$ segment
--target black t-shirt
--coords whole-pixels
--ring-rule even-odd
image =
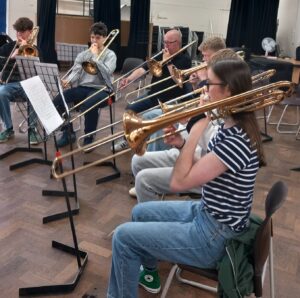
[[[191,67],[191,59],[189,55],[185,52],[183,52],[172,58],[171,63],[177,67],[175,68],[182,69],[187,69]],[[184,88],[176,87],[168,91],[162,93],[155,97],[158,99],[163,102],[180,96],[185,94],[186,92]],[[150,88],[149,94],[152,94],[167,88],[174,85],[175,83],[171,78],[170,79],[163,82],[154,86]],[[152,83],[154,83],[161,80],[166,77],[170,76],[170,73],[166,64],[165,64],[162,69],[162,73],[161,77],[157,77],[153,76],[151,82]],[[158,61],[162,60],[162,55],[160,55],[154,59]],[[146,64],[143,69],[148,70],[148,66]]]

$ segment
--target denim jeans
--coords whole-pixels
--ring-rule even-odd
[[[135,178],[135,187],[137,195],[137,199],[139,203],[148,201],[159,200],[162,194],[171,194],[170,185],[170,181],[174,165],[179,155],[179,151],[173,147],[172,149],[168,150],[152,152],[146,152],[143,156],[133,155],[131,164],[132,172]],[[186,191],[189,192],[197,193],[201,194],[201,187],[196,187]]]
[[[14,83],[9,83],[5,85],[1,85],[0,88],[0,116],[5,125],[5,129],[12,128],[13,126],[10,107],[10,102],[14,102],[17,98],[21,98],[22,100],[26,101],[27,99],[26,95],[20,83],[18,82],[12,82]]]
[[[81,101],[90,96],[99,90],[94,88],[89,87],[79,86],[78,87],[72,88],[64,91],[64,96],[67,104],[72,103],[76,104]],[[99,108],[103,108],[103,107],[107,106],[107,100],[106,100],[100,104],[96,107],[92,109],[84,115],[85,119],[85,130],[84,128],[85,133],[89,133],[96,130],[98,122]],[[86,110],[102,100],[107,97],[108,97],[108,93],[104,91],[101,91],[89,99],[85,102],[79,107],[82,112]],[[57,109],[61,115],[65,110],[64,104],[60,95],[55,97],[53,102]]]
[[[136,205],[132,212],[132,222],[126,223],[119,226],[115,231],[113,238],[112,249],[112,265],[107,297],[112,298],[132,298],[137,297],[137,293],[139,276],[139,269],[141,264],[148,268],[156,268],[157,264],[157,259],[174,263],[180,263],[205,268],[215,268],[218,262],[225,253],[225,241],[237,235],[227,226],[217,221],[204,209],[202,201],[169,201],[167,202],[148,202]]]

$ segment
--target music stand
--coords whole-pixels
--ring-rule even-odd
[[[68,62],[73,63],[75,60],[78,54],[79,53],[89,48],[88,47],[87,45],[79,44],[72,44],[66,43],[56,42],[56,46],[57,56],[58,61],[63,62]]]
[[[60,92],[58,85],[58,80],[59,76],[58,65],[54,64],[35,62],[35,68],[37,73],[44,83],[49,94],[52,99]],[[68,192],[68,196],[75,198],[76,208],[71,211],[73,215],[79,214],[79,207],[80,209],[77,193],[77,187],[75,173],[73,176],[73,185],[74,191]],[[43,224],[68,217],[68,212],[61,212],[63,213],[58,213],[43,217]],[[43,190],[42,193],[43,196],[65,196],[65,192],[56,190]],[[56,144],[56,139],[55,141],[56,151],[58,151]],[[69,148],[72,150],[72,147]],[[74,164],[72,161],[72,165]],[[54,137],[55,139],[55,134]],[[72,158],[73,160],[73,155]]]
[[[16,56],[16,61],[21,79],[21,80],[25,80],[34,76],[36,76],[36,71],[34,65],[35,62],[39,62],[39,57],[30,57]],[[27,100],[27,116],[28,130],[27,141],[28,147],[16,147],[12,149],[7,152],[0,155],[0,160],[5,158],[17,152],[34,152],[43,153],[43,150],[40,148],[32,148],[30,142],[30,135],[31,127],[29,118],[31,111],[30,104]],[[34,158],[27,160],[11,165],[8,169],[13,170],[29,165],[36,163],[40,164],[49,165],[53,164],[47,158],[47,149],[45,139],[44,142],[44,158],[42,159],[38,158]],[[45,138],[45,133],[44,136]]]
[[[74,247],[69,246],[59,242],[52,240],[52,247],[61,250],[66,253],[76,256],[78,269],[74,277],[72,282],[64,284],[51,285],[37,286],[33,287],[19,288],[19,296],[39,295],[43,295],[65,293],[70,292],[74,290],[78,283],[82,275],[88,260],[88,253],[79,249],[75,227],[68,193],[65,178],[62,179],[62,180],[65,197],[68,212],[68,216],[71,229]],[[59,165],[61,173],[63,171],[62,162]]]

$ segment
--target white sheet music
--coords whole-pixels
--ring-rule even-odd
[[[31,104],[39,119],[43,125],[47,134],[51,134],[55,130],[62,124],[63,124],[63,120],[60,116],[55,107],[45,87],[39,76],[36,76],[26,80],[20,82]]]

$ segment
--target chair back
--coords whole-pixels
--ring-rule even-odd
[[[129,72],[143,63],[144,61],[141,59],[139,58],[129,57],[124,60],[124,61],[121,72],[122,75],[127,73]]]
[[[254,248],[254,292],[257,297],[262,297],[262,276],[265,264],[269,255],[270,249],[270,245],[272,234],[272,215],[281,207],[287,196],[287,188],[286,184],[281,181],[277,181],[272,187],[269,192],[265,201],[265,218],[262,224],[259,228],[256,235],[255,239]]]

